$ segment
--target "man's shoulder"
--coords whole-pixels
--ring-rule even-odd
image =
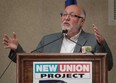
[[[45,37],[54,37],[61,36],[63,34],[60,32],[56,32],[58,33],[54,33],[43,36]]]
[[[49,40],[56,39],[56,38],[60,38],[62,35],[62,33],[61,32],[57,32],[59,33],[54,33],[46,35],[41,39],[47,40],[45,39]]]
[[[86,38],[95,38],[95,35],[94,34],[82,31],[82,34],[81,35]]]

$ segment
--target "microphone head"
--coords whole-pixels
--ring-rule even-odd
[[[68,31],[67,29],[63,30],[62,29],[62,33],[66,34]]]

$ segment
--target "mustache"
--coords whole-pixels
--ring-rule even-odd
[[[62,24],[70,25],[72,24],[66,21],[62,21],[64,22]]]

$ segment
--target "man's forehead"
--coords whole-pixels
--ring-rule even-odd
[[[81,8],[79,6],[75,5],[71,5],[67,7],[66,7],[64,11],[65,12],[69,12],[72,13],[70,12],[75,13],[80,13],[81,12]]]
[[[80,6],[76,5],[69,5],[71,6],[67,6],[64,10],[71,9],[76,9],[81,10],[82,8]]]

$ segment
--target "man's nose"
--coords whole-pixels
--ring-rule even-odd
[[[68,20],[70,20],[70,15],[67,15],[65,19]]]

